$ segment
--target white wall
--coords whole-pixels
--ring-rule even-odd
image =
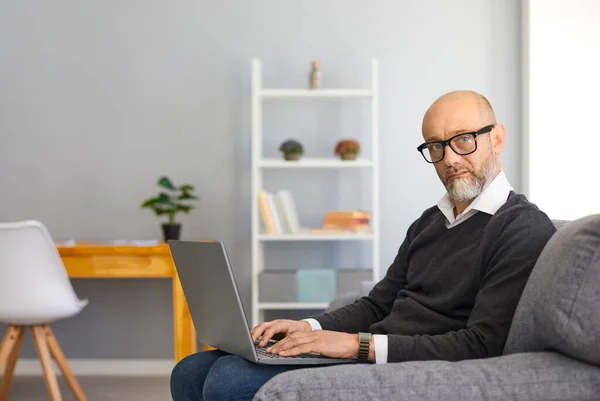
[[[227,244],[245,302],[250,298],[250,58],[259,57],[263,62],[266,85],[305,86],[311,59],[321,59],[326,85],[369,85],[371,56],[380,58],[381,232],[382,272],[392,261],[410,223],[444,194],[433,167],[425,163],[415,148],[422,142],[420,129],[423,113],[435,98],[449,90],[469,88],[487,94],[508,134],[502,165],[516,189],[520,189],[520,12],[518,0],[422,0],[400,1],[324,0],[292,1],[270,0],[182,0],[178,1],[132,0],[79,1],[73,0],[26,0],[1,2],[0,9],[0,185],[2,192],[0,221],[37,217],[46,223],[56,239],[97,240],[159,238],[159,223],[149,211],[138,211],[139,202],[155,190],[154,182],[161,173],[195,185],[202,200],[197,210],[183,219],[185,238],[219,238]],[[170,285],[166,280],[73,280],[79,295],[91,301],[80,317],[57,323],[55,330],[70,358],[160,358],[172,356]],[[269,113],[269,135],[303,135],[315,132],[304,128],[318,126],[326,136],[330,127],[350,127],[351,117],[341,120],[337,104],[317,109],[309,103],[296,103],[280,113]],[[327,263],[330,252],[341,250],[333,244],[284,244],[268,251],[283,263]],[[309,223],[322,214],[325,195],[337,176],[324,174],[317,181],[305,176],[305,194],[299,207]],[[29,345],[24,354],[35,355]]]
[[[528,152],[524,152],[524,180],[527,184],[529,197],[553,218],[572,219],[600,212],[600,187],[598,178],[600,151],[598,116],[600,111],[600,2],[596,0],[529,0],[524,3],[524,30],[528,57],[524,57],[524,107],[529,110],[524,122],[524,132],[528,133],[525,139]]]

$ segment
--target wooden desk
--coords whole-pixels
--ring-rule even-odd
[[[78,244],[74,246],[56,246],[70,278],[95,278],[108,279],[131,278],[168,278],[172,280],[174,343],[174,357],[176,362],[188,355],[196,352],[196,333],[180,283],[170,255],[170,251],[167,244],[160,244],[151,246]]]

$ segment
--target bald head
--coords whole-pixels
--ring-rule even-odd
[[[465,125],[482,126],[496,124],[496,118],[492,106],[485,96],[473,91],[461,90],[448,93],[438,98],[429,108],[425,114],[423,121],[422,129],[424,138],[428,132],[433,131],[439,132],[442,126],[446,129],[451,129],[454,127],[458,129],[466,128]]]

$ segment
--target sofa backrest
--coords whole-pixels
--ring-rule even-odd
[[[504,350],[505,354],[526,352],[554,351],[585,362],[600,366],[600,215],[592,215],[569,222],[555,222],[558,230],[550,239],[538,259],[524,290],[516,310]]]

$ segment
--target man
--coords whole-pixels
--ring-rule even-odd
[[[266,349],[270,352],[286,356],[314,351],[330,357],[351,358],[360,354],[376,364],[415,360],[457,360],[491,357],[501,354],[516,306],[529,275],[540,253],[555,229],[548,217],[522,195],[514,193],[501,168],[500,157],[505,141],[505,128],[497,122],[491,105],[482,95],[469,91],[455,91],[440,97],[428,109],[423,119],[422,132],[425,142],[418,147],[425,160],[433,165],[447,192],[437,205],[428,209],[411,225],[394,261],[383,278],[367,296],[337,310],[300,321],[278,320],[263,323],[252,329],[252,337],[265,347],[274,335],[284,335],[283,339]],[[192,355],[182,360],[172,372],[171,389],[174,401],[250,399],[261,386],[274,375],[297,367],[261,366],[221,351],[212,351]]]

